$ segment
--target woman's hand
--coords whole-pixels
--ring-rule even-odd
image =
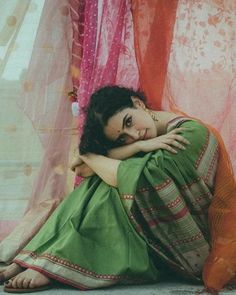
[[[190,142],[181,135],[177,133],[179,133],[185,130],[184,126],[173,130],[164,135],[159,136],[151,139],[143,140],[138,142],[140,150],[143,152],[149,152],[160,149],[163,149],[176,154],[177,152],[176,148],[177,149],[186,150],[185,146],[186,144],[190,144]]]
[[[71,169],[74,173],[75,171],[76,166],[78,166],[82,164],[83,163],[82,158],[81,160],[78,156],[77,158],[71,165]]]
[[[95,174],[95,173],[87,164],[83,163],[81,164],[76,166],[74,171],[77,176],[80,176],[85,178],[91,176]]]
[[[93,175],[95,174],[93,170],[86,164],[82,161],[82,159],[78,157],[73,163],[71,166],[71,170],[78,176],[84,177],[88,177]]]

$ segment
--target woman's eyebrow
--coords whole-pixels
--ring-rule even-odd
[[[122,124],[122,131],[124,129],[126,120],[129,114],[128,113],[124,116]],[[122,135],[123,134],[120,134],[115,141],[116,142],[119,140]]]
[[[125,124],[128,114],[128,113],[124,116],[122,124],[122,131],[124,128]],[[119,135],[117,139],[116,138],[114,142],[118,142],[118,141],[122,135],[123,134]]]

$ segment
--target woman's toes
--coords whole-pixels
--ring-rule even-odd
[[[31,279],[29,283],[29,288],[34,288],[38,287],[38,286],[35,281],[35,279]]]
[[[27,289],[28,287],[29,289],[29,283],[30,283],[29,279],[25,278],[22,283],[23,288]]]
[[[16,283],[16,287],[18,288],[22,288],[23,287],[23,283],[24,277],[23,279],[20,275],[19,277],[15,279]]]
[[[16,278],[12,278],[14,279],[10,280],[10,287],[15,288],[17,288],[17,279]]]

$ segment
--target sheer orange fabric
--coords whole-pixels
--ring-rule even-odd
[[[205,285],[210,292],[212,290],[217,291],[221,289],[235,277],[236,269],[236,189],[236,183],[230,160],[222,139],[218,132],[213,128],[208,126],[217,138],[219,144],[220,154],[216,178],[214,198],[209,209],[209,223],[211,235],[211,246],[212,246],[210,254],[206,261],[203,272],[203,278]]]
[[[132,9],[134,25],[135,46],[136,52],[136,56],[139,68],[140,82],[140,87],[145,93],[149,100],[150,107],[156,109],[160,109],[167,70],[173,32],[176,16],[176,12],[178,1],[176,0],[169,1],[163,0],[151,0],[147,1],[139,0],[132,0]]]
[[[151,106],[156,109],[163,107],[163,88],[168,89],[165,94],[169,109],[175,112],[181,113],[179,105],[176,104],[175,96],[178,92],[170,93],[171,86],[164,83],[170,83],[166,78],[173,33],[176,19],[176,10],[178,1],[150,1],[132,0],[133,8],[135,35],[135,43],[137,59],[140,72],[140,81],[142,90],[146,93],[148,98],[150,98]],[[207,125],[209,129],[213,132],[218,140],[219,146],[219,160],[216,178],[214,198],[209,210],[209,222],[211,237],[211,251],[209,256],[206,261],[203,271],[203,278],[206,289],[215,294],[226,285],[235,277],[236,267],[236,199],[236,185],[231,162],[223,141],[218,131],[212,127]],[[184,9],[183,13],[179,15],[180,19],[184,17],[187,12],[192,13],[193,5],[187,1],[179,1],[179,5]],[[204,0],[197,4],[201,10]],[[216,8],[212,3],[211,12]],[[200,25],[208,25],[200,20]],[[194,74],[194,68],[190,72],[193,77]],[[173,68],[168,68],[169,72]],[[175,51],[176,47],[171,49]],[[173,54],[174,58],[177,55]]]

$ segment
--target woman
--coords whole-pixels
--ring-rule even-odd
[[[204,262],[209,253],[209,233],[207,219],[207,211],[213,195],[215,174],[217,169],[218,147],[216,139],[208,129],[197,121],[189,118],[180,117],[173,113],[151,110],[147,108],[144,96],[140,93],[129,89],[116,86],[107,86],[94,93],[87,108],[87,116],[79,148],[80,152],[72,168],[77,174],[85,177],[95,175],[87,178],[59,206],[38,233],[16,257],[13,262],[1,275],[1,281],[6,281],[4,291],[9,292],[24,292],[48,288],[53,279],[81,289],[90,289],[104,287],[119,283],[135,283],[156,282],[169,271],[174,272],[195,280],[200,280]]]

